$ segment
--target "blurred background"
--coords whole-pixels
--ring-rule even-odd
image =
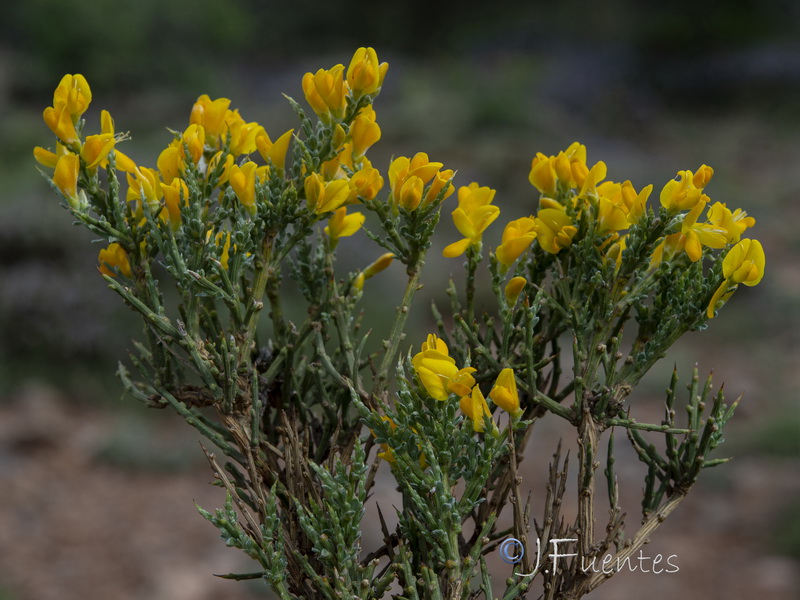
[[[716,169],[709,196],[750,212],[767,255],[767,272],[761,286],[741,289],[707,331],[686,335],[645,381],[634,397],[644,415],[658,420],[663,391],[674,363],[686,379],[695,361],[724,385],[730,398],[745,395],[720,453],[737,459],[707,474],[647,547],[654,553],[677,554],[678,574],[620,574],[590,598],[800,598],[800,266],[800,4],[789,0],[689,2],[610,0],[587,8],[579,1],[483,4],[473,9],[452,1],[365,4],[351,0],[335,3],[234,0],[225,3],[143,0],[134,3],[33,0],[5,5],[0,23],[0,476],[0,600],[265,598],[263,585],[221,581],[210,574],[254,569],[194,512],[192,500],[210,509],[223,503],[191,430],[165,411],[148,411],[124,397],[113,372],[142,327],[107,287],[95,269],[98,248],[87,231],[74,227],[34,165],[32,147],[53,144],[41,115],[63,73],[84,73],[95,96],[87,116],[90,128],[99,128],[99,109],[110,109],[119,130],[133,133],[123,151],[150,166],[171,138],[165,128],[183,129],[195,98],[203,93],[229,97],[247,120],[258,120],[274,135],[294,126],[293,115],[281,92],[302,100],[301,74],[348,60],[357,46],[372,45],[391,68],[376,107],[384,138],[369,152],[374,165],[385,171],[390,157],[423,151],[457,171],[458,186],[476,180],[495,189],[506,219],[530,214],[536,200],[526,177],[536,151],[553,154],[577,139],[588,146],[590,161],[605,160],[613,180],[631,179],[637,189],[654,182],[656,191],[678,171],[707,163]],[[530,445],[522,468],[536,499],[553,444],[564,432],[546,425]],[[623,452],[618,464],[630,522],[636,523],[642,472],[633,454]],[[341,244],[343,260],[359,264],[378,249],[352,237]],[[434,289],[461,263],[432,257],[426,279]],[[433,253],[458,237],[446,210]],[[420,337],[431,325],[424,295],[412,316]],[[387,276],[382,282],[387,306],[397,294]],[[511,568],[497,563],[498,581]]]

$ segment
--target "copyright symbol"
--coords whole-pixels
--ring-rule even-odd
[[[501,559],[505,562],[511,564],[519,563],[523,557],[525,552],[523,544],[518,539],[511,537],[507,537],[501,544],[499,548]]]

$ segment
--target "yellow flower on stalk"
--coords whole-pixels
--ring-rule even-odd
[[[506,301],[512,308],[516,303],[519,296],[522,291],[527,284],[527,280],[523,277],[518,276],[512,278],[505,287],[504,293]]]
[[[54,170],[60,157],[69,153],[66,147],[59,142],[56,142],[56,153],[39,146],[35,147],[33,153],[37,162],[43,166]]]
[[[461,397],[460,400],[460,407],[462,411],[472,422],[474,432],[485,432],[485,417],[488,417],[492,422],[492,433],[495,437],[500,434],[492,418],[491,412],[481,391],[479,386],[475,385],[472,390],[470,395]]]
[[[349,181],[345,179],[337,179],[326,183],[318,173],[313,173],[304,180],[304,188],[309,208],[318,214],[322,214],[336,210],[347,202],[352,190]]]
[[[204,130],[209,139],[211,145],[216,146],[222,133],[231,100],[227,98],[219,98],[212,101],[207,94],[202,94],[196,101],[191,111],[190,124],[201,126]]]
[[[727,243],[738,243],[745,230],[755,225],[755,218],[747,216],[746,212],[740,209],[731,212],[724,203],[716,202],[709,209],[707,217],[710,224],[726,232],[725,236]]]
[[[526,251],[536,237],[535,220],[530,217],[522,217],[522,218],[510,221],[505,227],[502,236],[502,241],[495,251],[495,255],[498,261],[507,268],[511,266],[519,257],[522,253]]]
[[[43,119],[52,132],[67,146],[76,151],[80,143],[80,140],[71,116],[65,104],[59,104],[55,107],[47,107],[43,113]]]
[[[58,189],[67,200],[72,208],[77,210],[84,201],[83,191],[78,189],[77,183],[80,170],[80,161],[78,156],[73,154],[63,154],[57,161],[53,177],[53,181]]]
[[[354,286],[358,291],[363,291],[363,285],[366,280],[371,278],[389,267],[395,257],[393,253],[385,253],[368,266],[355,277]]]
[[[615,262],[615,274],[620,269],[622,260],[622,253],[626,248],[626,241],[627,235],[623,235],[610,245],[605,255],[606,260]]]
[[[460,256],[471,246],[481,244],[483,231],[500,215],[500,209],[492,204],[496,191],[485,186],[481,188],[476,181],[467,186],[462,186],[458,191],[458,207],[453,211],[452,216],[454,223],[464,239],[449,245],[443,250],[443,256],[450,258]]]
[[[248,211],[252,215],[256,215],[256,170],[258,166],[254,161],[249,161],[240,166],[235,164],[231,166],[228,172],[228,183],[236,194],[240,202]]]
[[[180,147],[182,154],[184,153],[184,148],[187,148],[194,164],[198,165],[203,155],[205,144],[205,131],[201,125],[191,124],[184,132],[182,136],[182,143]],[[184,161],[188,157],[184,157]]]
[[[374,94],[380,91],[388,68],[388,63],[378,63],[377,55],[374,49],[370,47],[365,48],[361,46],[354,54],[347,70],[347,82],[356,99],[363,95]]]
[[[328,180],[347,178],[348,175],[343,166],[351,171],[355,170],[355,166],[353,158],[353,148],[352,143],[348,142],[342,145],[334,157],[322,163],[319,170],[325,179]]]
[[[354,282],[354,286],[359,292],[363,290],[363,285],[366,280],[371,278],[389,267],[395,257],[393,253],[385,253],[375,260],[356,276]]]
[[[697,223],[697,219],[707,204],[705,200],[700,200],[683,219],[680,232],[668,236],[655,248],[651,264],[656,264],[665,259],[665,253],[668,258],[684,250],[692,262],[697,262],[702,256],[702,250],[704,246],[717,249],[723,248],[727,242],[727,231],[712,223]]]
[[[101,134],[109,134],[114,138],[115,142],[119,142],[126,138],[126,135],[117,136],[115,132],[114,121],[109,112],[105,109],[101,111]],[[113,149],[116,168],[121,171],[128,173],[135,170],[136,165],[132,159],[120,151],[115,146]],[[108,163],[107,157],[99,163],[101,168],[107,169]]]
[[[374,110],[370,105],[361,110],[352,123],[349,132],[349,136],[351,140],[353,156],[354,160],[359,160],[373,144],[380,140],[381,136],[381,130],[376,121],[376,115]]]
[[[137,200],[145,203],[153,214],[157,214],[160,209],[160,201],[163,195],[158,173],[153,169],[145,167],[137,167],[135,171],[127,174],[127,179],[129,186],[126,198],[128,202]]]
[[[393,160],[388,171],[391,192],[389,201],[397,205],[403,206],[408,211],[416,210],[420,205],[424,188],[440,171],[443,164],[439,162],[430,162],[427,153],[420,152],[410,159],[406,157],[399,157]]]
[[[223,125],[221,141],[228,140],[230,153],[236,157],[254,152],[257,148],[256,143],[256,137],[265,129],[256,122],[245,122],[237,110],[227,111]]]
[[[638,195],[630,181],[619,183],[608,181],[597,186],[596,191],[599,197],[599,203],[610,203],[611,206],[619,208],[625,216],[626,225],[618,227],[611,227],[606,231],[617,231],[638,223],[645,211],[647,200],[654,186],[648,184]],[[614,225],[620,225],[618,215],[611,219]]]
[[[81,149],[81,156],[86,164],[86,169],[93,169],[105,162],[107,165],[107,158],[109,153],[114,149],[115,143],[114,135],[109,133],[87,136]]]
[[[99,264],[97,269],[103,274],[112,277],[117,277],[117,272],[113,270],[116,268],[124,276],[130,278],[132,274],[127,253],[121,245],[115,242],[110,244],[107,248],[100,250],[98,257]]]
[[[448,169],[438,171],[434,176],[430,184],[428,191],[425,196],[420,205],[423,209],[435,201],[442,194],[441,201],[445,200],[455,192],[455,188],[451,181],[456,173],[452,170]]]
[[[80,74],[68,74],[63,76],[54,93],[53,104],[56,107],[63,105],[74,122],[87,110],[92,99],[92,95],[90,87],[84,76]]]
[[[695,187],[702,190],[710,181],[714,173],[714,169],[704,164],[697,170],[692,179],[692,182]]]
[[[294,129],[290,129],[273,142],[271,140],[269,136],[262,127],[255,136],[255,141],[256,147],[259,153],[265,161],[270,162],[280,171],[284,170],[288,147],[291,140]]]
[[[694,182],[695,177],[691,171],[686,170],[677,172],[678,179],[673,179],[667,182],[661,191],[660,198],[661,205],[668,210],[674,212],[681,210],[690,210],[703,200],[702,187],[697,187]],[[704,165],[697,173],[702,175],[697,180],[704,185],[710,180],[713,171],[708,167]]]
[[[724,280],[715,292],[707,309],[707,318],[713,318],[716,312],[730,297],[736,290],[740,283],[751,287],[757,285],[762,280],[765,269],[765,254],[761,243],[754,239],[743,239],[733,246],[723,260],[722,268]]]
[[[491,390],[489,396],[494,403],[517,419],[522,412],[514,371],[510,368],[504,368],[498,376],[494,386]]]
[[[547,196],[555,196],[557,193],[557,175],[555,167],[555,157],[549,157],[540,152],[532,159],[529,177],[530,183],[543,194]]]
[[[350,180],[352,186],[357,192],[357,196],[366,200],[373,200],[384,185],[384,180],[379,171],[371,166],[365,167],[353,174]]]
[[[460,369],[456,366],[455,361],[449,354],[446,344],[434,334],[430,334],[425,342],[423,342],[421,351],[412,358],[412,364],[423,386],[431,397],[440,401],[446,401],[452,392],[460,396],[468,395],[475,384],[475,380],[472,374],[476,370],[470,366]]]
[[[535,219],[536,226],[537,240],[541,248],[547,252],[552,254],[556,254],[572,244],[572,240],[578,231],[572,220],[563,209],[553,208],[543,208],[538,213]]]
[[[597,161],[585,175],[578,195],[579,198],[587,199],[588,197],[595,198],[599,195],[596,186],[607,176],[607,165],[602,161]]]
[[[180,227],[182,219],[181,216],[181,206],[188,206],[189,190],[185,180],[175,177],[170,184],[162,183],[161,184],[166,210],[166,214],[161,212],[162,220],[168,220],[173,229],[176,230]]]
[[[325,234],[329,236],[331,243],[331,248],[335,248],[340,238],[352,236],[360,229],[365,220],[365,215],[361,213],[355,213],[347,216],[347,206],[342,206],[334,211],[329,219],[328,224],[324,229]]]
[[[166,184],[171,184],[173,180],[182,174],[185,165],[183,157],[183,153],[179,145],[179,141],[175,140],[166,148],[160,154],[156,163],[162,178]]]
[[[337,120],[343,117],[346,103],[347,87],[343,77],[344,71],[343,65],[339,64],[328,70],[320,69],[315,73],[305,73],[302,82],[302,87],[307,102],[318,116],[326,123],[330,123],[332,117]]]

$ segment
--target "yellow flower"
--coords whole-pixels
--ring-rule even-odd
[[[66,104],[59,104],[55,107],[48,107],[44,110],[43,115],[44,121],[54,134],[67,146],[76,150],[80,142],[75,126]]]
[[[153,169],[145,167],[137,167],[133,173],[128,173],[127,178],[129,186],[126,198],[129,201],[138,200],[147,204],[150,211],[155,215],[160,209],[160,201],[163,195],[158,173]]]
[[[87,136],[81,149],[81,156],[85,162],[87,169],[93,169],[104,162],[107,164],[107,158],[110,151],[114,149],[115,141],[113,134],[107,133]]]
[[[607,171],[607,165],[602,161],[598,161],[585,175],[578,196],[579,198],[596,197],[598,194],[596,187],[606,177]]]
[[[667,182],[661,192],[660,197],[660,201],[663,207],[671,211],[676,212],[680,210],[689,210],[695,207],[702,199],[702,188],[699,188],[694,185],[694,176],[690,170],[679,171],[677,175],[678,179],[673,179]],[[701,182],[706,182],[705,178],[701,178]]]
[[[702,190],[709,182],[713,176],[714,172],[712,168],[704,164],[697,171],[692,178],[693,184],[695,187]]]
[[[552,254],[556,254],[572,244],[572,240],[578,231],[571,219],[562,209],[552,208],[544,208],[539,211],[535,219],[536,225],[537,240],[541,248],[547,252]]]
[[[82,190],[80,193],[77,186],[78,177],[80,169],[80,161],[78,156],[73,154],[63,154],[57,161],[54,172],[53,181],[59,190],[68,201],[73,210],[78,208],[82,202]]]
[[[386,443],[381,443],[380,446],[383,451],[376,455],[390,463],[394,463],[395,459],[393,451]],[[397,427],[393,420],[389,417],[385,415],[381,416],[381,420],[389,423],[390,429],[393,433]],[[376,435],[370,430],[374,436]]]
[[[606,252],[605,257],[608,261],[613,261],[615,264],[615,274],[621,266],[622,258],[622,253],[626,248],[626,239],[627,235],[623,235],[617,239],[614,243],[611,244]]]
[[[189,190],[186,182],[177,177],[172,180],[170,184],[161,183],[166,209],[166,215],[162,212],[162,218],[166,218],[174,230],[179,229],[181,222],[181,206],[188,206]]]
[[[305,178],[304,187],[307,201],[310,209],[314,210],[318,214],[322,214],[333,211],[337,209],[346,203],[351,193],[351,188],[348,180],[344,179],[339,179],[325,183],[319,173],[313,173]]]
[[[88,83],[83,75],[79,74],[72,75],[67,73],[62,79],[54,92],[53,103],[55,107],[62,105],[74,121],[86,111],[92,99],[92,94]]]
[[[375,111],[370,107],[363,108],[350,126],[349,136],[352,140],[353,156],[355,160],[360,159],[373,144],[380,140],[381,136],[381,130],[375,119],[376,119]]]
[[[223,126],[221,140],[229,140],[229,150],[232,155],[237,156],[244,154],[249,154],[255,151],[257,147],[256,142],[256,137],[265,129],[256,122],[245,122],[237,110],[229,111],[226,114]]]
[[[364,269],[356,278],[354,284],[357,290],[361,291],[363,288],[364,281],[372,277],[389,267],[394,258],[394,254],[390,253],[385,253]]]
[[[758,240],[750,239],[743,239],[733,246],[723,260],[722,268],[724,280],[715,292],[707,309],[707,318],[713,318],[716,312],[732,295],[741,283],[748,286],[755,286],[762,280],[765,269],[765,255],[762,245]]]
[[[184,132],[182,138],[181,150],[183,154],[184,145],[187,148],[194,164],[198,165],[203,154],[205,145],[205,131],[201,125],[191,124]]]
[[[724,230],[727,243],[734,243],[738,242],[745,230],[755,225],[755,218],[747,216],[746,212],[740,209],[731,212],[724,203],[717,202],[710,207],[707,216],[709,223],[720,229]]]
[[[463,396],[460,400],[460,407],[462,411],[472,422],[474,432],[483,432],[485,429],[485,417],[492,418],[491,412],[479,387],[476,385],[469,396]],[[493,431],[493,435],[497,435],[497,427],[492,419]]]
[[[360,229],[365,220],[365,215],[361,213],[355,213],[351,215],[347,215],[347,206],[342,206],[334,211],[329,220],[328,224],[324,229],[325,234],[329,236],[331,241],[331,247],[335,248],[338,243],[339,238],[352,236]]]
[[[421,207],[424,208],[428,206],[436,200],[440,193],[445,190],[442,196],[442,201],[446,199],[455,192],[455,188],[451,182],[455,174],[453,170],[449,169],[438,171],[434,176],[425,197],[421,203]]]
[[[529,178],[530,183],[543,194],[549,196],[555,196],[557,192],[557,175],[554,163],[554,157],[549,157],[540,152],[532,160]]]
[[[499,262],[506,267],[510,267],[517,259],[530,245],[535,238],[537,234],[535,230],[535,220],[530,217],[522,217],[522,218],[511,221],[505,226],[502,236],[502,242],[497,248],[495,252],[496,257]]]
[[[226,98],[219,98],[212,101],[208,95],[204,94],[199,97],[193,106],[190,118],[190,124],[201,126],[209,138],[210,143],[215,146],[220,136],[222,134],[226,116],[231,102],[231,100]]]
[[[67,148],[57,141],[56,147],[56,151],[55,153],[39,146],[35,147],[33,153],[36,160],[42,165],[48,168],[55,169],[59,158],[68,153]]]
[[[228,172],[228,183],[234,191],[242,204],[252,215],[256,215],[256,192],[255,188],[257,163],[250,161],[241,166],[235,164],[231,166]]]
[[[344,113],[346,102],[347,87],[343,78],[344,70],[343,65],[339,64],[328,70],[320,69],[315,73],[306,73],[302,81],[303,92],[308,103],[317,115],[326,122],[330,122],[331,116],[335,119],[341,119]]]
[[[494,386],[490,392],[489,396],[495,404],[513,416],[518,417],[522,412],[514,373],[511,368],[505,368],[499,374]]]
[[[283,134],[273,143],[265,130],[262,127],[255,137],[255,143],[259,153],[266,162],[271,162],[274,167],[280,171],[284,170],[285,166],[285,162],[289,144],[291,141],[294,129],[289,130]]]
[[[113,150],[115,159],[115,164],[117,169],[124,172],[133,172],[136,167],[135,162],[125,154],[118,150],[115,145]],[[115,133],[114,121],[109,112],[105,109],[101,111],[101,133],[105,134],[109,134],[118,142],[123,140],[126,136],[117,137]],[[108,162],[108,157],[100,162],[100,167],[107,170]]]
[[[347,82],[355,97],[358,98],[363,95],[372,94],[379,92],[384,80],[388,67],[387,63],[378,63],[377,55],[374,49],[370,47],[365,48],[361,47],[354,53],[347,71]]]
[[[350,181],[352,185],[357,191],[358,196],[366,200],[373,200],[384,185],[384,180],[379,171],[372,167],[365,167],[354,173]]]
[[[472,374],[476,369],[469,367],[460,369],[456,366],[455,361],[449,354],[446,343],[432,333],[422,345],[421,351],[412,358],[412,364],[423,386],[431,397],[440,401],[446,401],[452,392],[460,396],[468,395],[475,384],[475,380]]]
[[[507,303],[511,306],[515,305],[522,290],[523,290],[527,283],[526,278],[517,276],[511,279],[506,286],[504,292]]]
[[[492,204],[496,191],[485,186],[481,188],[476,181],[467,186],[462,186],[458,192],[458,207],[453,211],[452,216],[454,223],[464,239],[449,245],[443,250],[443,256],[450,258],[460,256],[471,246],[480,244],[482,240],[482,235],[485,230],[500,214],[500,209]]]
[[[98,257],[99,264],[98,269],[101,273],[111,277],[116,277],[115,268],[126,277],[130,278],[132,274],[127,254],[120,244],[116,243],[111,243],[107,248],[100,250]]]
[[[644,214],[647,200],[654,186],[648,184],[638,195],[630,181],[626,181],[621,184],[608,181],[597,186],[596,191],[599,197],[599,203],[610,202],[613,207],[618,207],[624,215],[627,223],[623,226],[610,228],[605,231],[617,231],[637,223]],[[612,219],[613,225],[620,225],[617,214]],[[606,217],[610,216],[607,211]],[[606,211],[610,210],[606,206]]]
[[[765,262],[765,254],[761,243],[754,239],[743,239],[730,249],[723,262],[723,276],[735,284],[743,283],[748,286],[756,286],[764,276]]]
[[[686,216],[682,224],[681,231],[682,238],[678,244],[683,244],[686,253],[692,262],[695,262],[701,258],[702,254],[702,247],[705,246],[717,249],[722,248],[726,245],[726,231],[709,223],[696,223],[697,219],[707,203],[701,200]]]
[[[161,152],[157,160],[157,167],[165,184],[171,184],[173,180],[181,175],[184,169],[183,153],[179,145],[180,141],[176,140]]]
[[[391,192],[389,201],[404,206],[407,210],[412,211],[419,207],[421,201],[424,188],[440,171],[442,163],[429,161],[428,154],[420,152],[410,159],[406,157],[399,157],[391,162],[388,172]],[[417,178],[422,185],[415,181],[404,188],[410,178]]]

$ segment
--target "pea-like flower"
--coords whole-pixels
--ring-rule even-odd
[[[248,161],[241,166],[235,164],[230,167],[228,174],[228,182],[242,204],[252,216],[256,214],[256,170],[258,165],[252,161]]]
[[[381,136],[381,130],[376,121],[376,115],[374,110],[370,105],[361,110],[354,120],[350,127],[349,135],[352,144],[354,160],[359,160],[373,144],[380,140]]]
[[[461,396],[468,395],[475,384],[475,380],[472,374],[476,370],[470,366],[460,369],[456,366],[455,361],[449,354],[446,343],[431,333],[422,345],[421,351],[412,358],[412,364],[423,386],[431,397],[440,401],[446,401],[451,393]]]
[[[523,277],[518,276],[512,278],[505,287],[504,291],[504,295],[507,303],[511,306],[515,305],[520,294],[527,284],[527,280]]]
[[[536,227],[535,220],[531,217],[522,217],[522,218],[511,221],[505,226],[502,236],[502,242],[496,249],[495,254],[498,261],[507,268],[511,266],[519,257],[522,253],[526,251],[536,237]]]
[[[294,129],[289,130],[283,134],[273,142],[262,126],[256,134],[255,139],[256,148],[264,160],[270,162],[280,171],[284,170],[288,147],[293,135]]]
[[[443,164],[439,162],[431,162],[426,153],[419,152],[411,159],[404,157],[397,157],[390,165],[388,173],[391,191],[389,201],[404,207],[408,211],[416,210],[420,205],[424,188],[440,171]]]
[[[504,368],[499,374],[493,387],[490,392],[489,396],[494,403],[514,417],[519,417],[522,411],[514,373],[511,368]]]
[[[541,248],[547,252],[552,254],[556,254],[572,244],[572,240],[578,231],[572,220],[563,209],[553,208],[543,208],[538,213],[535,219],[536,225],[537,240]]]
[[[379,171],[369,165],[354,173],[350,181],[352,186],[357,192],[357,196],[365,200],[373,200],[384,185],[384,180]]]
[[[472,422],[474,432],[485,432],[485,417],[488,417],[492,422],[492,433],[495,437],[500,434],[492,418],[491,412],[485,399],[478,385],[476,385],[472,390],[470,395],[461,397],[460,400],[460,407],[462,411]]]
[[[80,141],[71,115],[66,105],[62,103],[54,107],[47,107],[43,113],[43,118],[46,124],[56,136],[60,140],[67,146],[77,151]]]
[[[188,205],[189,194],[189,190],[185,181],[179,178],[174,178],[170,184],[161,183],[166,211],[162,211],[162,220],[168,220],[173,230],[177,230],[180,226],[182,221],[181,214],[181,207]]]
[[[107,248],[100,250],[98,257],[98,269],[101,273],[111,277],[116,277],[118,273],[114,269],[126,277],[130,278],[132,274],[127,253],[120,244],[115,242],[110,244]]]
[[[53,181],[58,189],[69,203],[72,208],[76,210],[85,202],[82,190],[79,190],[77,185],[80,168],[80,161],[77,155],[67,153],[58,158],[53,177]]]
[[[196,101],[191,111],[190,124],[194,124],[202,127],[209,139],[209,143],[216,146],[223,132],[226,117],[229,111],[231,100],[227,98],[219,98],[212,101],[207,94],[202,94]]]
[[[364,282],[390,266],[395,256],[393,253],[385,253],[368,266],[356,276],[354,283],[354,287],[359,291],[363,290]]]
[[[388,63],[379,63],[375,50],[370,47],[365,48],[361,46],[354,54],[347,70],[347,82],[353,93],[354,97],[358,98],[363,95],[374,94],[380,91],[388,68]]]
[[[302,81],[302,87],[307,102],[318,116],[326,123],[330,123],[331,119],[340,120],[343,116],[346,103],[347,85],[343,78],[344,70],[343,65],[339,64],[328,70],[320,69],[315,73],[306,73]]]
[[[722,267],[724,280],[714,293],[707,309],[707,316],[712,319],[716,312],[730,297],[741,283],[748,286],[755,286],[762,280],[765,269],[765,254],[761,243],[754,239],[743,239],[733,246],[723,260]]]
[[[677,172],[677,179],[669,180],[662,189],[660,196],[661,205],[668,210],[674,212],[681,210],[690,210],[702,201],[703,189],[713,174],[713,169],[704,165],[698,171],[698,178],[689,170]],[[700,184],[700,188],[695,184],[695,180]]]
[[[347,202],[351,194],[352,190],[349,180],[345,179],[337,179],[326,183],[318,173],[313,173],[305,178],[304,187],[306,197],[309,207],[318,214],[322,214],[336,210]]]
[[[61,80],[54,93],[53,102],[53,107],[64,106],[74,123],[87,109],[92,99],[92,95],[90,87],[84,76],[80,74],[66,74]]]
[[[725,235],[727,243],[737,243],[746,229],[754,226],[756,221],[753,217],[749,217],[746,212],[741,209],[737,209],[731,212],[724,203],[716,202],[709,209],[707,217],[709,223],[721,230],[725,230]]]
[[[467,186],[462,186],[458,192],[458,207],[453,211],[452,216],[454,223],[464,239],[449,245],[443,250],[443,256],[450,258],[457,257],[463,254],[469,247],[481,244],[483,232],[500,215],[500,208],[491,204],[497,191],[485,186],[481,187],[476,181]]]
[[[334,211],[330,218],[328,224],[324,229],[325,234],[329,236],[332,249],[335,248],[340,238],[352,236],[360,229],[365,220],[365,215],[358,212],[347,216],[347,206],[342,206]]]
[[[81,149],[81,156],[86,164],[86,169],[93,169],[105,162],[107,165],[107,158],[109,153],[114,149],[115,141],[113,134],[107,133],[87,136]]]
[[[137,167],[135,171],[127,174],[127,179],[129,187],[126,197],[128,201],[140,201],[146,204],[151,212],[154,214],[158,213],[160,209],[160,201],[163,196],[163,191],[161,187],[158,173],[153,169],[145,167]]]

